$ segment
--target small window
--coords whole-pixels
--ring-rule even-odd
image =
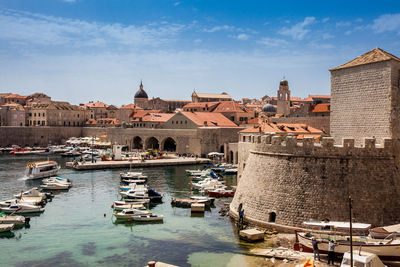
[[[269,220],[267,221],[275,223],[276,219],[276,213],[275,212],[271,212],[270,214],[269,212]]]

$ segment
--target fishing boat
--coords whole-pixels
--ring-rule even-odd
[[[193,188],[198,190],[201,189],[208,188],[214,185],[223,185],[222,182],[219,181],[213,178],[207,178],[197,183],[192,183]]]
[[[2,207],[1,210],[5,213],[14,213],[18,214],[35,213],[42,212],[45,210],[42,207],[29,204],[21,203],[20,203],[16,205],[12,205],[8,207]]]
[[[60,154],[62,158],[63,157],[78,157],[82,155],[82,153],[76,150],[71,150]]]
[[[25,217],[21,216],[7,215],[0,215],[0,225],[3,224],[9,224],[20,225],[24,225],[25,223]]]
[[[42,183],[47,184],[45,183],[53,182],[57,182],[63,184],[67,184],[71,185],[71,181],[69,179],[63,178],[56,176],[48,178],[42,180]]]
[[[43,184],[40,186],[42,190],[68,190],[71,186],[71,184],[70,183],[66,184],[67,183],[53,182],[46,182],[48,183]]]
[[[13,229],[14,225],[15,224],[0,224],[0,233],[7,232],[11,231]]]
[[[231,190],[227,190],[223,188],[219,188],[212,190],[208,190],[206,191],[209,196],[212,197],[233,197],[235,193],[235,191]]]
[[[397,225],[393,225],[381,227],[377,227],[369,230],[369,233],[372,238],[376,238],[380,239],[381,238],[383,239],[391,235],[393,235],[400,236],[400,224],[395,224]]]
[[[163,221],[164,216],[162,215],[157,215],[153,214],[151,215],[138,215],[132,216],[132,220],[137,221],[144,222],[148,222]]]
[[[313,252],[312,239],[315,238],[319,241],[319,249],[320,253],[327,254],[329,249],[328,248],[329,240],[333,240],[336,242],[335,253],[341,255],[350,250],[350,236],[334,233],[322,233],[304,232],[296,231],[296,240],[295,249],[305,252]],[[362,251],[376,254],[381,260],[400,260],[400,239],[391,238],[383,239],[374,239],[367,236],[353,236],[353,251]],[[349,230],[350,224],[347,222],[308,222],[304,225],[313,226],[324,226],[323,228],[331,230]],[[353,229],[357,231],[368,231],[371,225],[369,224],[353,223]]]
[[[40,199],[40,201],[39,202],[47,198],[46,193],[40,192],[39,191],[37,187],[34,187],[24,192],[18,193],[20,194],[15,194],[14,197],[17,198],[21,199],[22,198],[31,197],[34,199]]]
[[[141,209],[125,209],[120,212],[115,212],[114,215],[117,219],[130,219],[133,217],[131,216],[140,215],[150,215],[151,213],[150,211],[145,208]]]
[[[60,167],[57,162],[53,161],[38,161],[40,162],[36,162],[28,163],[26,167],[25,176],[28,179],[36,179],[48,177],[55,175],[60,169]]]
[[[128,204],[120,205],[116,205],[114,206],[113,204],[113,209],[116,211],[121,211],[125,209],[139,209],[144,208],[144,204],[142,203],[130,203]]]

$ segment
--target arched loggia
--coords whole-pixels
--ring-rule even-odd
[[[135,137],[134,138],[132,144],[132,148],[135,149],[143,149],[143,141],[141,137],[137,136]]]
[[[162,149],[163,151],[172,152],[176,152],[177,144],[175,140],[173,138],[169,137],[162,141]]]
[[[146,149],[159,149],[159,142],[155,137],[151,137],[146,140]]]

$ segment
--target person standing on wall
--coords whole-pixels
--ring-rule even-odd
[[[329,247],[328,252],[328,264],[329,266],[331,261],[333,266],[334,264],[335,254],[334,250],[336,245],[333,241],[334,240],[330,240],[328,246]]]
[[[320,241],[317,241],[315,237],[313,237],[312,242],[313,249],[314,255],[314,260],[315,262],[317,255],[318,257],[318,261],[320,261],[320,255],[318,246],[319,242]]]

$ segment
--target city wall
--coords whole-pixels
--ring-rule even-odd
[[[306,138],[302,144],[297,142],[296,137],[287,137],[266,135],[262,136],[248,135],[244,142],[239,142],[239,164],[242,171],[235,196],[230,206],[231,215],[236,217],[240,203],[245,211],[245,219],[257,225],[264,226],[275,226],[279,225],[300,227],[304,221],[327,218],[331,220],[348,221],[348,196],[353,197],[353,213],[356,221],[370,223],[376,226],[395,224],[400,222],[400,180],[393,154],[393,144],[391,139],[384,139],[381,145],[375,144],[375,139],[366,138],[362,147],[354,147],[355,139],[343,139],[342,145],[336,146],[332,138],[323,138],[321,144],[314,144],[313,138]]]
[[[28,146],[32,146],[36,145],[41,146],[46,146],[50,144],[56,145],[57,144],[63,144],[68,138],[73,137],[77,137],[82,136],[82,127],[49,127],[45,126],[35,127],[22,127],[2,126],[0,129],[0,146],[4,147],[12,145]]]

